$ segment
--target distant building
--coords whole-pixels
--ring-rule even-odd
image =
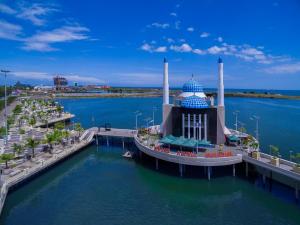
[[[53,78],[54,84],[54,85],[56,88],[56,90],[60,90],[65,88],[68,84],[68,83],[67,79],[61,76],[56,76]]]

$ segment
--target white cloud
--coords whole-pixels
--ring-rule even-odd
[[[173,12],[169,14],[172,16],[177,17],[177,13]]]
[[[46,21],[45,20],[43,17],[54,11],[57,11],[57,9],[39,4],[34,4],[30,6],[21,6],[21,11],[17,16],[17,17],[22,19],[31,21],[34,25],[39,26],[40,26],[44,25]]]
[[[167,23],[161,23],[156,22],[152,23],[153,24],[146,26],[148,27],[152,27],[164,29],[169,28],[170,25]]]
[[[25,71],[26,72],[20,71],[15,71],[17,72],[12,72],[12,75],[16,77],[28,79],[39,80],[50,80],[53,78],[47,73],[43,72],[39,72]]]
[[[104,80],[89,76],[85,76],[73,75],[64,75],[64,76],[67,80],[75,82],[90,83],[94,84],[97,83],[97,84],[101,83],[105,83],[105,81]]]
[[[21,47],[25,50],[46,51],[52,51],[57,50],[57,49],[50,46],[50,44],[57,43],[76,41],[81,40],[85,40],[89,38],[90,37],[85,33],[89,31],[89,29],[85,27],[79,26],[63,26],[63,27],[55,29],[51,31],[38,32],[38,33],[26,39],[23,47]]]
[[[181,21],[176,21],[175,24],[175,29],[179,30],[180,29]]]
[[[218,37],[216,40],[219,42],[223,42],[223,38],[222,37]]]
[[[144,44],[139,48],[144,51],[151,52],[152,50],[152,46],[147,43]]]
[[[264,69],[264,72],[271,74],[287,74],[300,73],[300,62],[296,62],[298,63],[284,64],[267,68]]]
[[[170,38],[167,38],[167,42],[170,43],[174,43],[175,42],[174,39]]]
[[[191,52],[192,50],[192,48],[189,44],[185,43],[180,46],[178,46],[174,45],[170,46],[170,49],[176,52]]]
[[[10,23],[6,21],[2,20],[0,20],[0,38],[10,40],[20,40],[19,35],[20,35],[22,31],[22,27],[18,25]]]
[[[0,4],[0,12],[3,13],[7,14],[11,14],[11,15],[16,13],[16,10],[15,10],[8,6],[4,4]]]
[[[148,52],[156,52],[160,53],[163,52],[167,52],[167,48],[166,46],[162,46],[156,47],[147,43],[145,43],[139,48],[142,50]]]
[[[210,33],[204,32],[203,31],[200,35],[201,38],[205,38],[210,36]]]
[[[188,26],[187,31],[192,32],[195,30],[193,27],[189,27]]]
[[[206,53],[206,51],[204,50],[199,49],[195,49],[194,48],[193,53],[200,55],[205,55]]]
[[[165,46],[162,46],[158,47],[155,49],[154,48],[154,52],[167,52],[167,47]]]
[[[226,47],[223,47],[213,46],[209,48],[208,47],[207,51],[209,54],[213,54],[213,55],[222,53],[222,52],[226,51]]]
[[[17,72],[12,72],[12,74],[13,76],[25,79],[36,80],[41,80],[52,81],[53,77],[54,76],[50,74],[45,72],[25,71],[15,71]],[[71,75],[62,75],[69,81],[87,83],[104,83],[104,81],[100,79],[93,77],[89,76]]]

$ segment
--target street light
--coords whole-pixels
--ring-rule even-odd
[[[158,108],[154,107],[153,106],[152,113],[153,127],[155,124],[155,111],[157,111],[157,109]]]
[[[138,111],[134,112],[135,114],[135,125],[136,123],[135,127],[137,131],[138,129],[138,117],[142,115],[142,113]]]
[[[148,117],[143,120],[146,121],[146,126],[148,129],[149,125],[149,122],[150,124],[153,120],[152,121],[151,117]]]
[[[234,123],[236,131],[238,130],[238,117],[239,111],[235,111],[234,110],[233,115],[235,115],[235,125]]]
[[[6,82],[7,78],[7,73],[11,72],[8,70],[1,70],[2,73],[4,73],[5,81],[5,129],[6,133],[5,138],[5,144],[7,144],[8,132],[7,116],[7,82],[6,84],[7,80]]]
[[[258,142],[259,138],[259,120],[260,118],[259,117],[254,115],[255,116],[250,117],[250,120],[255,120],[256,122],[256,130],[255,131],[256,135],[256,139]]]

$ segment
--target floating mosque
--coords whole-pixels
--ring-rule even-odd
[[[176,99],[174,104],[169,104],[169,94],[168,71],[168,63],[166,59],[164,61],[164,72],[163,95],[163,103],[162,107],[163,111],[163,121],[161,127],[161,132],[164,137],[168,135],[201,141],[204,143],[221,144],[225,144],[225,134],[229,135],[230,131],[225,126],[224,90],[223,75],[223,63],[221,58],[219,58],[218,63],[219,71],[218,106],[214,105],[213,97],[208,98],[203,91],[202,85],[197,81],[193,77],[183,85],[182,92]]]
[[[186,165],[204,167],[209,179],[213,166],[233,166],[233,174],[235,174],[235,164],[242,163],[242,155],[237,146],[243,139],[248,137],[248,135],[237,131],[228,129],[225,122],[224,87],[223,62],[221,58],[218,59],[218,83],[217,104],[215,105],[213,97],[209,97],[204,93],[202,85],[193,77],[183,84],[181,93],[175,97],[173,104],[170,103],[169,90],[169,84],[168,61],[164,58],[163,69],[163,92],[162,115],[162,123],[159,125],[148,127],[145,132],[140,132],[135,138],[135,143],[141,154],[145,154],[156,159],[156,168],[160,160],[178,164],[181,176]]]

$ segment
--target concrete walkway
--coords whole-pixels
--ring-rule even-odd
[[[89,137],[94,136],[93,131],[88,131],[89,133],[86,138],[83,139],[80,143],[76,143],[73,145],[65,147],[63,151],[56,151],[59,152],[48,157],[44,157],[46,153],[38,155],[33,163],[30,163],[31,167],[20,170],[22,169],[17,168],[23,165],[22,164],[15,168],[14,169],[13,175],[2,176],[1,179],[0,202],[0,214],[1,214],[5,201],[8,192],[10,188],[36,175],[42,171],[47,169],[52,166],[66,158],[90,144],[94,140]]]

